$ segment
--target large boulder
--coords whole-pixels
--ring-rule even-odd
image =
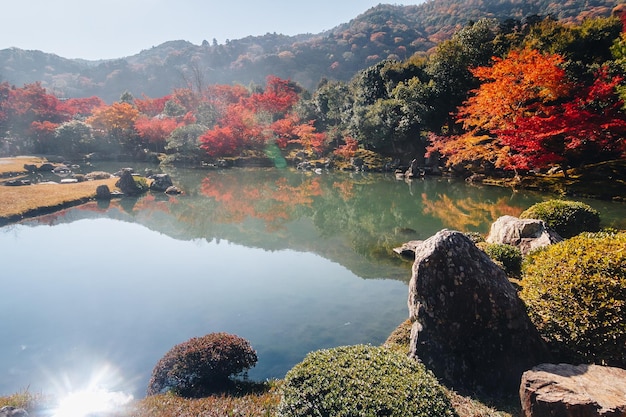
[[[544,416],[561,417],[576,417],[580,416],[591,417],[626,417],[626,370],[617,368],[593,365],[547,364],[541,364],[523,374],[520,389],[520,396],[523,412],[526,417],[540,417]]]
[[[132,174],[131,170],[125,169],[120,172],[120,179],[116,182],[115,186],[119,188],[123,194],[129,196],[133,196],[141,194],[143,191],[136,183]]]
[[[408,308],[413,324],[411,334],[410,355],[422,361],[441,379],[456,389],[495,394],[509,394],[517,391],[522,373],[540,363],[547,362],[550,355],[540,336],[526,314],[525,308],[503,270],[499,267],[464,234],[456,231],[442,230],[416,247],[415,257],[409,289]]]
[[[485,240],[489,243],[493,243],[506,244],[518,247],[524,256],[525,255],[535,249],[559,242],[563,240],[557,233],[548,229],[542,220],[532,219],[520,219],[516,217],[507,215],[499,218],[492,224],[489,234]]]
[[[101,184],[103,185],[99,185],[96,189],[96,197],[94,197],[98,200],[110,200],[111,198],[111,192],[107,184]]]
[[[157,174],[152,176],[153,181],[150,185],[150,189],[156,191],[161,191],[165,192],[169,187],[173,186],[172,180],[168,174]]]

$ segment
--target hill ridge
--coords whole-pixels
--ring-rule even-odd
[[[187,86],[189,78],[200,84],[263,83],[266,76],[271,74],[298,82],[307,89],[312,89],[323,79],[349,80],[356,72],[384,59],[403,60],[416,53],[426,53],[466,24],[484,18],[507,19],[511,18],[521,20],[530,15],[551,15],[564,21],[579,21],[587,17],[610,15],[612,9],[624,0],[571,0],[565,3],[551,2],[547,0],[429,0],[417,5],[380,4],[370,8],[349,21],[317,34],[286,35],[274,33],[231,40],[221,44],[204,42],[198,46],[186,40],[171,40],[129,56],[116,59],[94,61],[64,58],[54,54],[11,48],[0,50],[0,79],[18,86],[38,81],[51,92],[63,97],[84,97],[96,95],[108,102],[116,101],[125,90],[136,96],[159,97],[168,94],[174,88]]]

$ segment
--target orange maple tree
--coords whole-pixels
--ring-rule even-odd
[[[513,50],[504,58],[493,58],[493,65],[488,67],[477,67],[470,71],[481,81],[481,85],[465,103],[458,109],[458,120],[462,123],[465,133],[457,136],[430,135],[431,146],[427,149],[429,154],[436,151],[447,158],[448,165],[459,166],[472,170],[491,168],[511,168],[510,148],[501,142],[496,132],[515,128],[517,120],[542,111],[551,104],[567,96],[572,88],[563,68],[564,58],[557,54],[545,54],[532,49],[524,49],[520,51]]]
[[[514,125],[516,118],[535,111],[541,106],[555,101],[570,94],[571,85],[567,82],[565,70],[561,67],[565,60],[560,54],[544,54],[534,49],[525,49],[520,51],[513,50],[504,58],[493,58],[494,64],[488,67],[478,67],[471,70],[472,74],[482,82],[480,86],[458,111],[459,118],[466,130],[490,131]]]

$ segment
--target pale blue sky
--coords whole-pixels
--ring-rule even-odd
[[[186,40],[198,45],[204,40],[211,42],[214,37],[221,44],[227,39],[237,39],[250,35],[261,35],[274,32],[290,35],[305,33],[318,33],[346,22],[379,3],[408,4],[418,4],[423,0],[414,0],[400,3],[375,0],[196,0],[8,0],[2,4],[2,21],[0,25],[0,49],[15,47],[30,50],[40,50],[67,58],[100,59],[118,58],[131,55],[170,40]]]

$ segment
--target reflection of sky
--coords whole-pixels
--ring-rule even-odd
[[[270,252],[222,242],[178,241],[135,224],[105,219],[85,220],[54,226],[29,227],[16,225],[0,229],[0,246],[5,260],[2,273],[3,301],[0,305],[2,343],[0,349],[0,394],[14,393],[28,387],[31,392],[44,392],[62,387],[76,389],[104,366],[116,370],[115,386],[105,388],[143,396],[152,367],[167,350],[191,337],[222,331],[236,334],[249,340],[259,355],[259,362],[249,375],[253,380],[281,376],[308,352],[319,348],[358,343],[380,344],[394,328],[407,317],[407,285],[397,281],[361,279],[343,267],[318,256],[289,250]]]

